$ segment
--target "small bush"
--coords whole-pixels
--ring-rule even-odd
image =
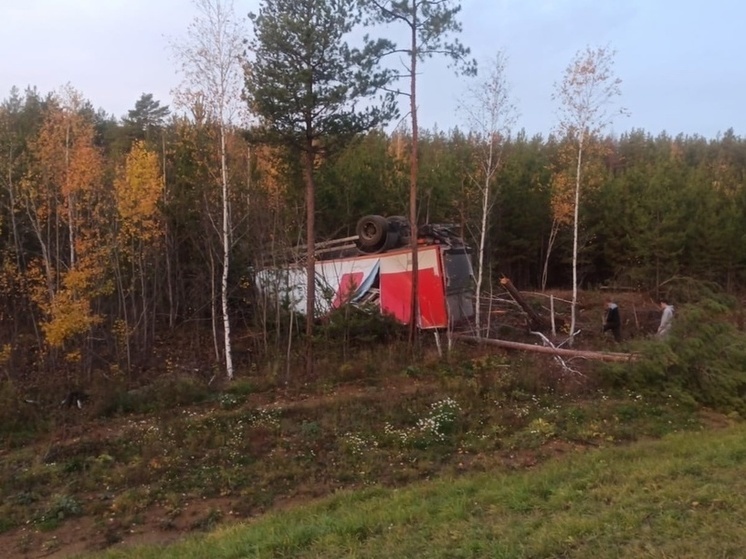
[[[197,379],[186,377],[166,377],[157,380],[153,383],[139,388],[128,390],[123,386],[112,386],[111,389],[101,395],[95,413],[107,417],[118,415],[136,413],[150,413],[207,401],[215,397],[206,384]]]
[[[511,440],[511,445],[515,448],[537,448],[553,438],[557,435],[557,427],[552,423],[542,418],[536,418],[529,423],[526,428],[514,434]]]
[[[746,334],[740,332],[730,320],[730,308],[719,300],[707,299],[694,306],[678,309],[671,335],[668,339],[648,341],[639,345],[640,359],[630,364],[603,367],[602,374],[605,381],[615,387],[673,397],[687,403],[694,403],[722,411],[746,412]]]
[[[192,529],[203,531],[213,531],[220,523],[224,516],[223,512],[219,509],[211,508],[204,516],[192,524]]]
[[[218,396],[218,402],[221,408],[227,410],[233,409],[238,407],[241,403],[240,399],[235,395],[231,393],[223,393]]]
[[[378,448],[378,441],[373,437],[358,433],[346,432],[340,439],[341,447],[346,454],[357,457],[362,456],[371,449]]]
[[[314,421],[308,421],[304,420],[300,426],[300,433],[303,438],[307,440],[315,440],[320,438],[322,432],[321,427],[318,422]]]
[[[49,530],[56,528],[63,520],[74,517],[80,516],[83,512],[82,507],[74,497],[62,494],[54,497],[49,506],[36,520],[37,525],[42,529]]]
[[[232,394],[238,397],[246,397],[255,392],[255,388],[252,382],[244,380],[236,380],[228,386],[225,390],[226,393]]]
[[[40,412],[38,403],[26,401],[24,395],[19,393],[12,382],[1,382],[0,387],[0,441],[3,446],[10,448],[22,446],[39,434],[48,430],[50,425]]]
[[[352,347],[364,346],[373,343],[387,343],[406,338],[407,329],[393,317],[383,314],[375,307],[357,307],[350,305],[345,305],[329,314],[325,321],[318,330],[318,338],[330,340],[343,340]]]

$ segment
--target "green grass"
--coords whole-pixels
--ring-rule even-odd
[[[317,504],[266,516],[247,525],[237,525],[166,548],[137,548],[98,555],[107,558],[204,558],[222,559],[295,557],[415,558],[672,558],[743,557],[746,541],[742,518],[746,517],[746,477],[742,475],[746,449],[746,426],[741,425],[718,431],[674,434],[657,441],[638,442],[628,447],[592,451],[547,462],[533,470],[517,473],[485,473],[468,477],[438,479],[399,490],[375,488],[356,492],[344,492]]]
[[[0,534],[24,526],[47,530],[63,526],[73,517],[109,518],[111,530],[126,535],[126,528],[154,507],[164,507],[182,526],[189,521],[181,512],[183,502],[230,497],[232,510],[244,517],[268,511],[278,502],[321,497],[337,491],[371,486],[400,487],[417,481],[467,471],[492,471],[526,467],[554,455],[553,445],[608,446],[701,427],[696,409],[666,398],[657,400],[624,390],[616,394],[601,392],[571,396],[531,379],[534,364],[503,366],[503,361],[479,357],[420,371],[417,381],[391,374],[385,380],[397,388],[353,385],[354,392],[321,392],[271,408],[251,404],[251,389],[221,393],[211,401],[152,414],[121,417],[80,424],[75,438],[9,451],[0,466]],[[59,495],[67,495],[79,505],[74,511],[59,507]],[[272,392],[262,399],[276,398]]]
[[[25,446],[9,445],[0,465],[0,534],[20,548],[39,551],[43,533],[52,538],[92,521],[105,524],[106,529],[81,536],[91,549],[126,540],[133,530],[157,537],[164,530],[192,531],[211,530],[233,519],[259,516],[287,502],[299,503],[336,494],[345,519],[335,519],[326,507],[311,514],[326,520],[321,526],[294,517],[268,529],[273,538],[249,541],[266,556],[375,556],[379,547],[397,556],[570,557],[568,549],[584,549],[597,540],[608,546],[613,534],[624,534],[625,518],[614,516],[618,502],[631,510],[622,497],[612,499],[602,515],[582,500],[589,490],[559,490],[562,480],[543,481],[550,471],[535,469],[553,456],[664,437],[676,432],[699,433],[709,424],[724,425],[741,417],[729,404],[703,414],[700,388],[729,386],[740,374],[738,355],[719,350],[724,362],[712,360],[717,382],[697,386],[672,382],[685,376],[691,356],[677,351],[674,371],[666,368],[669,345],[657,344],[660,359],[601,371],[600,377],[589,363],[582,378],[561,370],[541,356],[518,354],[507,356],[477,348],[461,348],[444,358],[425,352],[412,362],[390,348],[376,353],[363,349],[340,360],[327,355],[319,382],[285,385],[269,373],[234,383],[222,390],[165,381],[134,393],[113,391],[96,407],[57,416],[58,437],[41,434]],[[442,488],[408,497],[413,505],[401,502],[411,485],[434,479],[448,480]],[[466,472],[499,480],[507,489],[488,488],[488,478],[453,482]],[[479,496],[475,506],[448,493],[456,488],[464,494]],[[505,473],[528,468],[533,473],[521,483]],[[597,516],[614,528],[609,536],[596,524]],[[438,510],[438,519],[419,525],[430,509]],[[393,517],[369,507],[394,507]],[[643,527],[660,520],[648,511]],[[707,500],[699,498],[691,511],[700,512]],[[440,552],[428,545],[445,537]],[[227,556],[254,557],[251,550]],[[486,525],[473,525],[474,519],[484,517]],[[580,510],[580,517],[562,516]],[[564,468],[581,468],[572,461]],[[383,493],[397,487],[401,493]],[[559,535],[551,531],[566,525]]]

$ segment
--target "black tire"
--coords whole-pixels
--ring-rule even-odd
[[[408,219],[403,216],[392,216],[387,218],[389,226],[389,231],[397,233],[396,245],[405,246],[411,242],[411,228]],[[387,243],[388,245],[392,243]]]
[[[362,218],[358,221],[356,228],[356,232],[358,236],[358,243],[361,249],[367,252],[374,252],[379,250],[385,245],[388,234],[389,225],[387,219],[378,215],[370,215]]]
[[[389,230],[385,242],[381,248],[379,252],[384,252],[396,248],[398,248],[400,239],[399,232],[393,230]]]

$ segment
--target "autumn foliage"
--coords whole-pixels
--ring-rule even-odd
[[[179,370],[177,365],[160,363],[165,348],[177,348],[178,361],[211,377],[222,351],[213,341],[223,326],[215,318],[219,303],[222,248],[218,131],[208,120],[197,122],[181,116],[147,126],[147,134],[134,134],[132,127],[92,111],[79,92],[67,89],[43,99],[33,92],[9,98],[0,108],[0,342],[3,369],[10,378],[26,377],[71,383],[106,374],[132,379],[151,370]],[[731,132],[716,140],[635,131],[618,137],[604,136],[585,144],[583,202],[579,216],[579,275],[583,288],[605,283],[650,290],[665,289],[671,278],[696,277],[737,293],[746,283],[746,184],[746,142]],[[298,316],[291,320],[281,303],[267,306],[253,289],[253,271],[288,254],[287,248],[304,243],[304,186],[299,159],[286,149],[248,142],[244,129],[228,128],[226,142],[233,263],[227,280],[237,347],[237,374],[254,362],[286,355],[289,337],[297,337]],[[510,277],[518,288],[541,288],[544,271],[546,287],[569,286],[574,150],[565,137],[530,138],[520,134],[505,138],[485,245],[485,268]],[[317,233],[319,240],[352,235],[359,217],[369,214],[405,215],[409,206],[406,157],[410,137],[402,130],[390,135],[377,130],[353,139],[334,157],[320,158],[317,168]],[[454,223],[467,235],[479,228],[480,217],[468,186],[482,147],[478,136],[423,129],[420,139],[422,221]]]

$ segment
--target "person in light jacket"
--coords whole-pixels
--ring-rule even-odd
[[[674,315],[674,305],[669,304],[667,300],[661,299],[660,302],[660,307],[662,311],[660,324],[657,331],[657,335],[659,338],[663,338],[667,337],[671,329]]]

